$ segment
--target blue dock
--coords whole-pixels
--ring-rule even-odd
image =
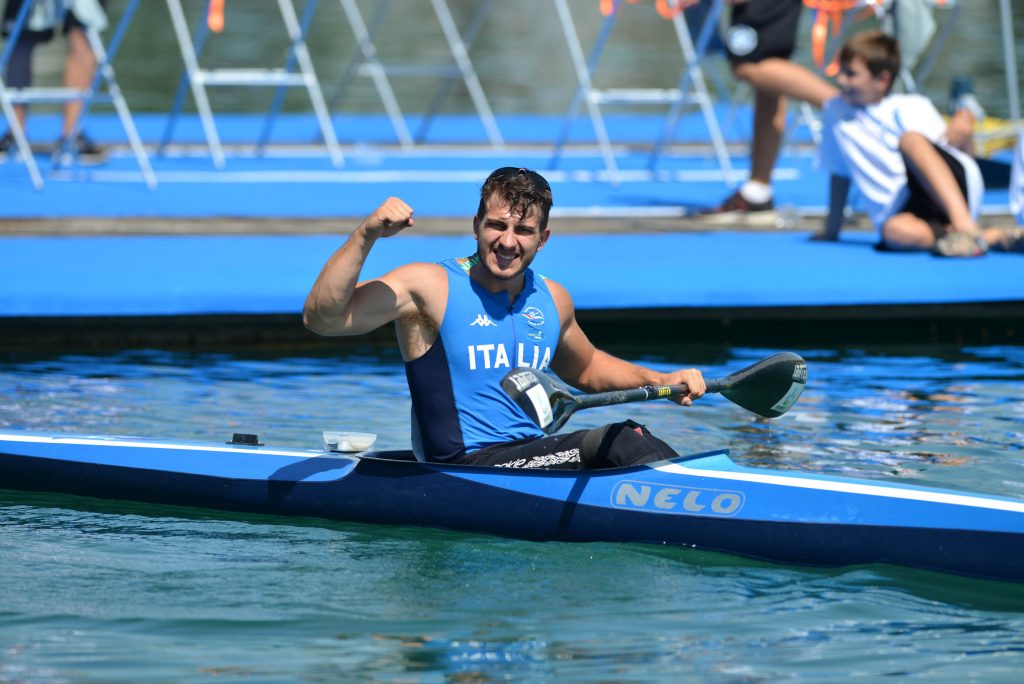
[[[511,142],[501,149],[481,144],[469,125],[443,118],[433,130],[450,140],[407,150],[387,144],[386,120],[337,121],[339,133],[360,125],[361,145],[344,140],[345,165],[336,169],[311,137],[314,128],[308,118],[294,117],[281,126],[283,138],[260,154],[242,144],[256,123],[240,116],[222,125],[229,151],[226,167],[218,170],[199,144],[177,146],[151,160],[159,183],[154,190],[143,183],[133,156],[119,147],[104,166],[51,171],[42,190],[33,189],[20,164],[9,159],[0,170],[0,329],[8,347],[31,348],[39,341],[76,346],[102,337],[132,335],[140,344],[161,343],[144,332],[176,330],[173,339],[249,339],[224,334],[225,320],[267,340],[309,341],[298,319],[305,294],[325,260],[357,223],[389,194],[404,197],[429,228],[377,243],[363,274],[370,277],[412,260],[434,261],[473,251],[469,220],[477,205],[479,184],[494,167],[507,165],[535,167],[551,180],[555,201],[551,222],[554,237],[535,262],[537,270],[565,284],[574,295],[581,317],[612,329],[624,322],[656,321],[661,329],[688,329],[690,338],[798,336],[837,331],[841,321],[851,335],[881,337],[912,327],[912,337],[1011,339],[1024,330],[1024,255],[993,254],[974,260],[944,260],[927,255],[876,252],[872,231],[851,230],[837,243],[811,242],[809,229],[823,212],[826,180],[816,171],[814,152],[799,144],[788,147],[776,170],[776,203],[805,218],[802,230],[706,229],[686,220],[688,214],[717,202],[746,174],[745,147],[734,148],[735,178],[725,178],[709,150],[684,146],[661,155],[653,169],[643,147],[616,150],[621,182],[611,183],[583,123],[554,169],[548,145],[559,118],[523,117],[501,122]],[[610,118],[619,139],[642,140],[646,130],[643,117]],[[986,213],[1006,214],[1006,188],[990,188],[985,196]],[[149,141],[162,124],[156,115],[139,117],[143,138]],[[115,135],[116,125],[101,118],[91,128],[100,139]],[[683,122],[682,129],[700,137],[699,122]],[[33,130],[44,140],[48,125],[42,116]],[[223,222],[233,222],[232,235],[219,234]],[[182,137],[197,134],[185,124]]]

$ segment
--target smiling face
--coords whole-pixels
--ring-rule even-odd
[[[842,92],[843,99],[853,105],[861,107],[879,102],[886,96],[892,83],[892,72],[885,70],[876,75],[871,73],[866,62],[859,57],[854,57],[841,64],[836,80]]]
[[[481,283],[490,290],[510,289],[522,275],[551,234],[548,228],[541,229],[541,213],[536,204],[532,204],[521,212],[517,212],[496,194],[491,194],[485,204],[485,210],[481,216],[474,217],[474,234],[477,240],[477,252],[482,270],[479,274]]]

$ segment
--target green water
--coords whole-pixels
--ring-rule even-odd
[[[1024,663],[1024,587],[881,566],[822,570],[771,565],[689,549],[618,544],[533,543],[439,531],[251,516],[0,490],[0,682],[572,681],[819,682],[901,675],[927,682],[1016,682]],[[686,410],[664,402],[581,412],[571,425],[581,427],[632,414],[682,451],[729,446],[738,462],[985,491],[1024,498],[1024,412],[1018,398],[1024,375],[1024,347],[959,348],[802,350],[810,365],[810,387],[793,411],[770,425],[713,396]],[[0,427],[223,441],[233,431],[258,432],[266,443],[316,447],[324,428],[361,428],[379,433],[381,447],[407,447],[405,380],[393,351],[368,348],[335,357],[126,351],[106,356],[0,357]],[[683,358],[721,376],[771,350],[689,347],[611,350],[656,365]]]
[[[469,53],[492,109],[498,114],[531,113],[562,114],[568,109],[577,81],[556,10],[550,0],[520,0],[495,3]],[[919,88],[944,107],[953,75],[962,74],[972,76],[978,97],[992,114],[1007,118],[1009,110],[998,0],[960,0],[961,11],[929,77]],[[594,77],[597,87],[676,87],[682,70],[681,51],[671,23],[657,17],[652,0],[638,4],[625,6]],[[143,0],[114,66],[129,103],[135,111],[168,111],[184,65],[164,1]],[[201,59],[206,68],[243,67],[280,68],[289,44],[275,0],[237,0],[227,3],[226,31],[209,39]],[[340,99],[336,96],[356,48],[353,33],[338,0],[319,0],[309,36],[310,53],[325,95],[338,112],[384,112],[384,107],[371,79],[359,76]],[[375,47],[386,65],[450,65],[451,56],[428,0],[402,0],[390,3]],[[211,97],[215,111],[267,111],[273,96],[272,88],[211,88]],[[440,81],[435,77],[395,76],[391,80],[399,104],[406,113],[423,112]],[[570,0],[569,4],[585,51],[594,43],[602,21],[597,0]],[[39,80],[58,84],[63,66],[63,45],[59,40],[41,51],[36,73]],[[705,65],[713,89],[728,100],[733,86],[723,59],[710,57]],[[479,3],[475,0],[447,0],[458,27],[467,28]],[[465,87],[458,85],[444,103],[443,111],[474,112],[474,106]],[[1024,14],[1018,0],[1012,0],[1017,64],[1024,63]],[[805,12],[795,60],[810,65],[810,12]],[[207,0],[182,0],[193,30],[204,15]],[[286,100],[288,110],[311,111],[309,98],[297,88]],[[358,0],[365,21],[370,24],[380,3]],[[111,17],[119,18],[128,0],[108,0]],[[951,13],[940,9],[935,15],[940,27]],[[306,2],[292,0],[300,10]]]
[[[483,681],[511,678],[548,681],[700,680],[711,681],[843,680],[852,674],[874,678],[905,673],[926,681],[1011,681],[1019,673],[1024,645],[1024,592],[996,586],[874,568],[827,572],[758,566],[704,554],[613,545],[534,544],[429,531],[207,519],[153,510],[109,516],[64,499],[60,508],[8,498],[3,509],[4,609],[0,613],[1,677],[8,681],[217,681],[443,681],[463,672]]]

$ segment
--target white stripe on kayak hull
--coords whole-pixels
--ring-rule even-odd
[[[1009,501],[949,492],[920,490],[904,488],[897,485],[875,485],[852,481],[834,480],[824,480],[758,473],[709,470],[689,467],[685,465],[672,463],[656,467],[658,471],[688,476],[695,476],[743,482],[845,493],[981,508],[1019,513],[1024,513],[1024,502]]]
[[[222,447],[217,445],[139,441],[118,438],[60,437],[44,437],[33,435],[18,435],[0,432],[0,440],[14,442],[49,444],[61,444],[85,446],[124,447],[164,450],[191,451],[219,453],[237,453],[244,450],[255,456],[266,455],[291,457],[303,459],[313,457],[323,457],[350,460],[351,457],[339,454],[309,450],[286,450],[261,447],[249,449],[244,445],[226,445]]]

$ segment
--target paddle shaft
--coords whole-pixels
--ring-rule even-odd
[[[570,388],[540,372],[528,368],[511,369],[502,380],[502,388],[546,434],[552,434],[564,425],[571,415],[581,409],[675,397],[690,393],[687,384],[648,386],[581,395],[574,394]],[[733,403],[762,417],[773,418],[783,415],[798,399],[806,383],[807,371],[805,360],[790,352],[780,352],[722,378],[707,380],[706,393],[718,393]]]
[[[687,384],[676,384],[663,386],[646,386],[637,388],[574,396],[574,402],[576,410],[588,408],[674,397],[690,393]],[[727,387],[728,383],[723,379],[714,379],[706,381],[706,393],[718,393]]]

